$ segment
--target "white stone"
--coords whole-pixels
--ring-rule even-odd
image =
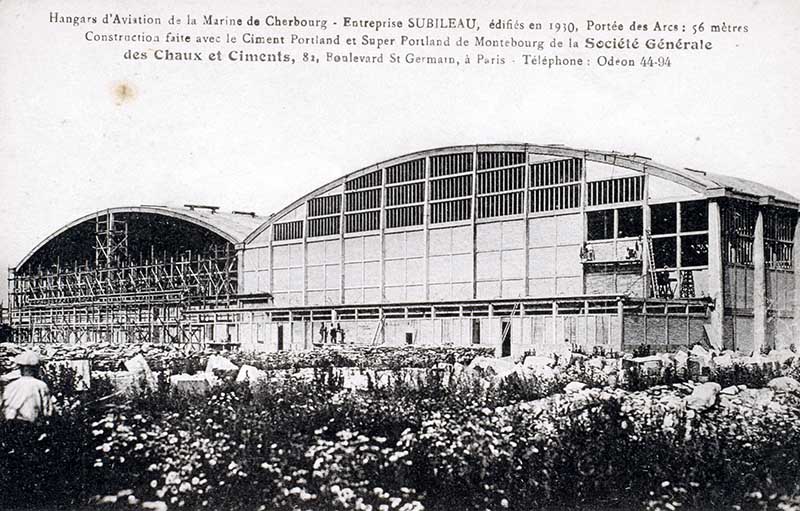
[[[690,353],[698,357],[705,358],[711,358],[711,353],[700,345],[694,345],[691,350]]]
[[[724,368],[731,367],[733,364],[733,359],[731,355],[726,353],[726,354],[721,355],[714,358],[714,361],[717,367]]]
[[[211,386],[208,374],[204,373],[200,373],[194,375],[182,374],[170,376],[170,385],[172,389],[189,394],[203,395],[208,391]]]
[[[602,370],[605,365],[605,363],[604,359],[595,357],[591,357],[587,362],[587,366],[597,369]]]
[[[208,360],[205,371],[211,373],[215,370],[226,371],[237,371],[240,369],[238,367],[227,359],[221,356],[217,355],[211,355]]]
[[[132,373],[142,373],[147,374],[148,378],[152,376],[152,372],[145,358],[140,354],[139,354],[124,362],[124,365],[127,370]]]
[[[800,391],[800,382],[793,378],[786,376],[775,378],[768,382],[767,386],[771,389],[776,392],[795,392]]]
[[[679,351],[675,353],[674,358],[677,368],[686,368],[688,363],[689,356],[687,352],[683,351]]]
[[[526,356],[523,362],[523,366],[531,368],[536,369],[543,367],[549,367],[553,365],[553,359],[546,357],[540,356],[530,355]]]
[[[251,386],[259,382],[267,379],[267,373],[253,366],[244,364],[240,369],[238,375],[237,373],[236,382],[248,382]]]
[[[768,355],[768,359],[783,365],[793,360],[796,355],[792,351],[785,349],[780,350],[772,350]]]
[[[571,394],[572,393],[576,393],[586,388],[586,384],[581,382],[573,381],[566,385],[565,389],[565,393]]]
[[[709,382],[698,385],[686,399],[686,404],[687,408],[703,411],[713,406],[716,402],[717,396],[721,390],[721,386],[717,383],[713,382]]]
[[[485,377],[496,377],[503,378],[516,370],[516,365],[509,359],[502,359],[490,357],[475,357],[466,368]]]

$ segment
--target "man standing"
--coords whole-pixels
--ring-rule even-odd
[[[3,413],[6,420],[13,421],[20,421],[35,424],[52,415],[53,407],[50,391],[46,383],[38,379],[40,359],[39,355],[33,351],[26,351],[13,359],[19,367],[21,376],[6,386],[3,393],[2,404]]]

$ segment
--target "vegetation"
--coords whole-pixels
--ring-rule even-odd
[[[345,391],[322,369],[313,382],[290,381],[251,388],[228,380],[205,396],[176,395],[165,382],[129,398],[111,397],[109,384],[96,380],[91,391],[80,393],[71,388],[71,373],[67,369],[51,378],[59,409],[49,425],[22,431],[0,422],[0,475],[3,501],[15,506],[120,509],[318,510],[335,509],[411,510],[581,508],[670,509],[800,509],[800,395],[776,394],[772,404],[747,419],[717,408],[701,414],[654,405],[666,390],[614,391],[587,377],[596,388],[578,394],[560,395],[565,380],[543,381],[511,377],[489,385],[479,379],[443,383],[437,372],[421,387],[402,385],[359,392]],[[728,381],[754,379],[753,374],[725,374]],[[580,376],[578,368],[569,370],[570,378]]]

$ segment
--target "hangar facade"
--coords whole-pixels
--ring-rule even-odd
[[[800,300],[793,255],[798,238],[798,200],[784,192],[750,181],[688,169],[673,169],[637,155],[526,144],[496,144],[441,148],[409,154],[360,169],[320,187],[267,218],[200,207],[181,209],[153,207],[111,209],[73,222],[41,243],[15,268],[10,279],[12,322],[22,338],[37,340],[62,338],[68,330],[70,339],[97,338],[232,344],[253,350],[308,349],[321,342],[322,330],[344,332],[348,344],[482,344],[496,347],[498,355],[558,351],[568,345],[618,351],[644,343],[663,349],[700,342],[748,351],[791,344],[798,328]],[[125,281],[127,286],[108,284],[80,294],[67,284],[79,275],[112,282]],[[131,267],[148,267],[150,278],[129,275]],[[198,265],[176,269],[190,251]]]

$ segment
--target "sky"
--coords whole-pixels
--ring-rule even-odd
[[[339,2],[233,1],[228,4],[193,1],[160,2],[0,0],[0,301],[5,301],[6,267],[13,266],[41,240],[71,220],[107,207],[147,204],[206,204],[269,215],[307,192],[346,173],[398,155],[439,146],[499,142],[525,142],[636,153],[677,168],[688,167],[762,181],[800,197],[794,155],[798,140],[800,65],[800,1],[643,1],[581,2],[576,1],[494,2],[490,11],[479,1],[456,1],[432,7],[426,2],[406,1]],[[492,18],[575,22],[581,31],[575,37],[614,37],[612,33],[586,33],[586,21],[616,22],[721,23],[748,25],[748,33],[705,34],[716,45],[712,52],[673,53],[671,68],[589,68],[552,70],[518,64],[457,66],[326,64],[268,64],[132,61],[121,58],[127,43],[86,42],[85,31],[109,32],[115,29],[48,23],[50,12],[76,16],[112,13],[160,16],[214,13],[219,16],[350,17],[406,19],[410,16],[476,16],[485,24]],[[197,33],[216,33],[220,30],[193,29]]]

